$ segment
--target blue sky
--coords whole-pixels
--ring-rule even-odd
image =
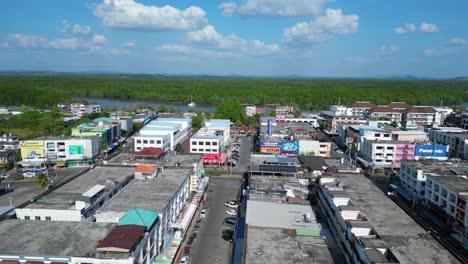
[[[102,0],[98,1],[30,0],[3,0],[0,15],[0,70],[109,71],[137,73],[239,75],[272,76],[285,76],[292,75],[318,77],[374,77],[408,75],[442,78],[468,75],[468,0],[437,1],[433,0],[391,0],[184,0]]]

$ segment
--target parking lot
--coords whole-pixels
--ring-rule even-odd
[[[39,194],[43,191],[38,185],[35,181],[35,178],[26,178],[23,180],[18,180],[10,179],[2,181],[2,184],[10,183],[13,191],[0,195],[0,207],[5,207],[10,206],[10,200],[12,205],[12,206],[16,206],[24,202],[25,202]],[[65,179],[74,175],[84,168],[61,168],[55,170],[57,176],[51,176],[49,179],[51,184],[55,184]]]
[[[226,214],[226,210],[230,209],[223,204],[227,201],[236,199],[241,185],[241,181],[237,179],[232,179],[212,178],[210,181],[213,190],[208,192],[207,200],[204,207],[207,207],[206,218],[200,222],[200,226],[197,233],[197,237],[191,246],[191,251],[188,255],[191,259],[191,263],[230,263],[232,242],[223,240],[222,235],[222,231],[226,229],[232,229],[234,228],[223,223],[223,222],[226,217],[233,217]],[[188,237],[192,234],[193,233],[189,233]]]

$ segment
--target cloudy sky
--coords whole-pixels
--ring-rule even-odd
[[[403,75],[414,75],[428,77],[450,77],[468,75],[468,0],[434,0],[191,0],[103,0],[99,1],[59,0],[3,0],[0,14],[0,70],[108,71],[138,73],[240,75],[271,76],[352,77],[371,77]]]

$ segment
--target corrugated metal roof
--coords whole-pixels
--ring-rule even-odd
[[[118,252],[130,252],[137,244],[146,231],[146,227],[138,225],[119,225],[112,230],[102,241],[97,248],[97,251]]]
[[[149,165],[139,165],[135,168],[135,172],[150,173],[154,172],[158,167],[159,166]]]
[[[125,215],[121,217],[119,221],[119,225],[135,225],[144,226],[148,228],[148,229],[157,221],[159,214],[153,211],[140,208],[134,208],[130,210],[125,214]]]
[[[105,189],[106,186],[102,185],[95,185],[84,193],[83,192],[82,196],[91,197],[95,195],[102,190]]]
[[[164,150],[160,148],[148,147],[149,148],[144,148],[140,151],[135,153],[135,156],[153,156],[157,157],[164,153]]]

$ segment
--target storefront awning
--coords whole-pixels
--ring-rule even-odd
[[[198,206],[194,204],[190,204],[190,205],[185,214],[181,222],[181,226],[184,231],[186,231],[196,211],[197,207]]]

